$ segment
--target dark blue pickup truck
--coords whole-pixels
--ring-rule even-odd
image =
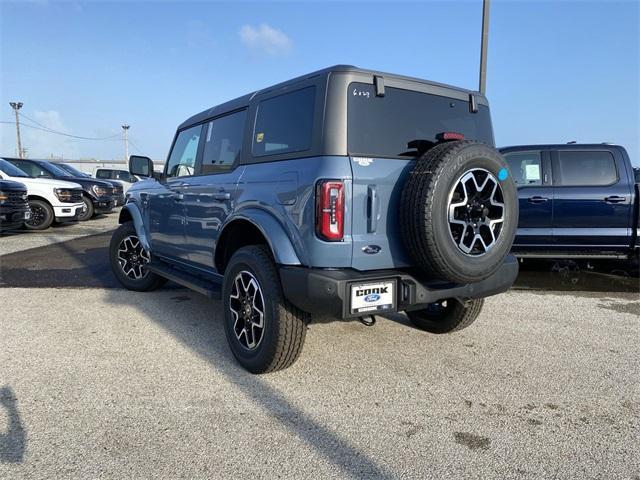
[[[640,247],[638,243],[639,225],[639,196],[635,173],[626,150],[622,146],[605,144],[559,144],[547,145],[511,146],[499,149],[507,161],[518,188],[520,214],[517,234],[512,250],[518,257],[526,258],[596,259],[600,258],[637,259]]]

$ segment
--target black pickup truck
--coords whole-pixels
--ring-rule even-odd
[[[27,189],[25,185],[21,183],[7,180],[0,179],[0,232],[3,232],[21,227],[25,221],[30,217],[30,211],[27,198]]]
[[[512,251],[520,258],[593,259],[637,259],[640,251],[639,237],[639,186],[628,153],[622,146],[606,144],[558,144],[547,145],[510,146],[499,149],[507,161],[518,188],[520,213],[517,233]]]

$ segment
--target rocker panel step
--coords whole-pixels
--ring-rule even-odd
[[[223,279],[223,275],[217,275],[214,279],[210,280],[197,276],[191,274],[160,261],[155,261],[147,264],[145,267],[149,271],[206,296],[213,299],[221,299],[221,287]]]

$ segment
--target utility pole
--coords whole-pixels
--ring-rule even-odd
[[[128,125],[122,125],[122,127],[124,131],[124,135],[125,155],[125,163],[127,163],[129,159],[128,137],[128,129],[131,127]]]
[[[22,148],[21,139],[20,129],[19,114],[19,109],[22,108],[23,104],[22,102],[10,102],[9,104],[13,109],[15,114],[16,122],[17,144],[18,156],[20,159],[24,158],[24,152]]]
[[[483,0],[482,32],[481,43],[480,73],[479,76],[479,92],[484,95],[486,92],[486,74],[487,52],[488,45],[489,23],[490,4],[490,0]]]

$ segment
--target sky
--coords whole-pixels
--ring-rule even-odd
[[[163,1],[130,2],[34,0],[18,2],[0,0],[0,122],[0,154],[12,155],[17,151],[14,118],[9,101],[21,101],[24,124],[97,140],[76,139],[23,126],[23,143],[30,157],[124,159],[121,124],[130,124],[130,152],[165,160],[177,125],[193,114],[232,98],[330,65],[347,64],[422,78],[477,90],[482,8],[482,1],[354,2],[321,1],[277,2],[197,2]],[[487,94],[490,102],[496,140],[498,146],[536,143],[609,142],[625,145],[634,163],[640,166],[640,1],[492,1],[488,59]]]

